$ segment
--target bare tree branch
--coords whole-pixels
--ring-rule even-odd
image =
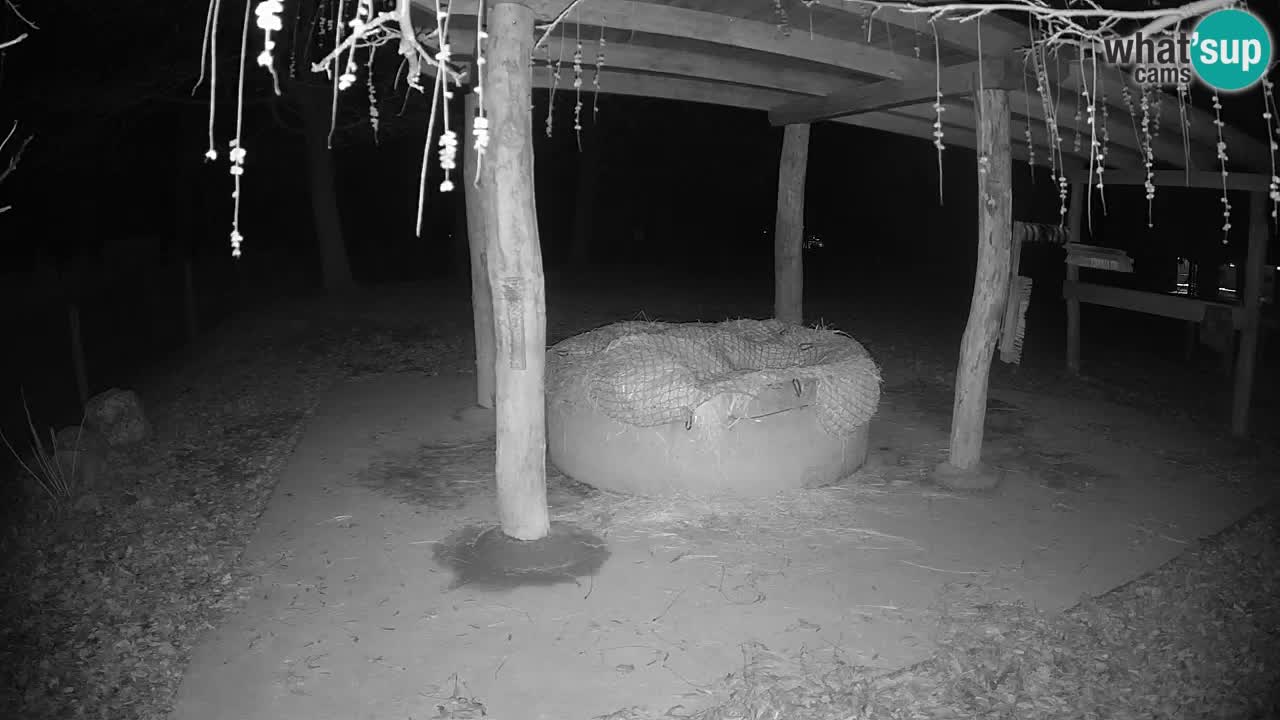
[[[7,166],[0,174],[0,183],[2,183],[19,165],[23,152],[34,137],[34,135],[28,135],[23,141],[16,151],[11,157]],[[17,124],[15,122],[14,130]]]
[[[40,28],[34,23],[24,16],[15,4],[10,0],[5,0],[6,4],[15,16],[33,30],[39,30]]]

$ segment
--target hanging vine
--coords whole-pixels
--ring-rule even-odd
[[[934,105],[935,117],[933,134],[935,147],[937,151],[938,183],[939,205],[943,204],[943,171],[942,154],[945,148],[943,141],[944,134],[942,123],[942,114],[945,110],[942,100],[943,96],[941,90],[941,67],[939,43],[937,41],[937,34],[936,27],[931,18],[930,23],[934,33],[935,64],[937,72],[936,77],[936,96]]]
[[[314,30],[333,36],[333,49],[311,66],[312,72],[325,74],[333,84],[329,136],[331,141],[336,124],[338,96],[356,82],[359,68],[356,58],[359,51],[367,51],[369,117],[376,136],[379,125],[377,100],[372,78],[373,52],[380,46],[396,41],[403,63],[403,75],[410,89],[425,91],[419,77],[429,69],[435,76],[428,130],[428,148],[437,112],[443,116],[444,133],[441,137],[439,159],[446,176],[441,190],[453,189],[448,173],[456,164],[456,134],[448,126],[448,101],[453,97],[447,83],[461,84],[463,75],[450,61],[447,6],[436,5],[437,29],[419,36],[414,29],[408,0],[395,0],[394,10],[374,13],[374,0],[356,0],[349,19],[343,0],[335,3],[320,3]],[[277,45],[273,34],[282,31],[283,0],[262,0],[245,6],[240,52],[240,76],[237,83],[235,132],[228,144],[234,203],[231,236],[232,257],[240,257],[245,238],[240,227],[240,203],[242,182],[248,150],[242,139],[245,74],[251,11],[263,36],[262,50],[256,55],[256,64],[271,74],[273,91],[280,94],[275,52]],[[218,24],[222,0],[209,0],[202,48],[201,71],[195,89],[209,79],[208,146],[203,155],[209,162],[218,158],[215,127],[216,120]],[[425,153],[419,188],[418,230],[420,234],[428,157]],[[297,45],[297,26],[290,70],[296,69]],[[426,44],[434,39],[440,48],[433,54]]]
[[[1025,101],[1025,107],[1024,114],[1027,119],[1024,131],[1024,136],[1027,144],[1028,158],[1028,165],[1032,182],[1034,184],[1036,175],[1035,171],[1036,161],[1034,138],[1032,128],[1031,96],[1028,90],[1029,83],[1026,75],[1027,65],[1034,62],[1034,53],[1029,53],[1024,56],[1023,63],[1023,94]],[[1034,29],[1028,20],[1028,32],[1034,39]]]
[[[484,94],[484,72],[487,61],[485,53],[488,36],[484,12],[484,2],[478,6],[477,21],[476,64],[477,79],[474,91],[476,95],[476,107],[472,130],[473,138],[473,147],[476,152],[476,165],[473,186],[478,187],[481,175],[481,168],[489,141],[489,122],[485,111]]]
[[[592,79],[593,90],[592,109],[592,117],[594,123],[597,118],[599,110],[598,102],[600,87],[600,77],[605,61],[605,49],[606,41],[604,31],[604,19],[601,20],[596,58],[595,59],[595,66]]]
[[[1221,200],[1223,207],[1222,245],[1226,245],[1229,241],[1229,232],[1231,228],[1231,206],[1228,193],[1227,146],[1223,139],[1223,130],[1224,124],[1221,118],[1221,105],[1219,95],[1215,90],[1213,94],[1213,107],[1215,115],[1214,124],[1217,130],[1218,140],[1216,146],[1218,161],[1219,159],[1223,194]]]
[[[944,98],[941,85],[941,54],[936,21],[977,22],[987,14],[999,12],[1025,13],[1031,42],[1024,62],[1033,69],[1045,125],[1048,165],[1059,186],[1060,216],[1067,215],[1068,179],[1059,117],[1064,81],[1058,49],[1068,46],[1079,51],[1069,60],[1078,74],[1072,145],[1077,152],[1083,151],[1084,124],[1089,130],[1089,182],[1102,190],[1111,139],[1109,103],[1097,66],[1097,45],[1136,23],[1147,36],[1167,31],[1180,32],[1182,23],[1217,9],[1236,6],[1239,0],[1196,0],[1178,8],[1111,10],[1089,3],[1053,8],[1038,0],[927,4],[874,0],[845,0],[870,8],[862,17],[862,30],[870,37],[876,12],[885,9],[912,16],[914,55],[921,56],[921,34],[917,19],[922,14],[932,29],[936,75],[932,139],[937,152],[939,202],[943,202]],[[376,0],[324,1],[314,30],[332,37],[333,48],[310,69],[327,75],[333,85],[330,138],[335,130],[338,96],[358,82],[360,53],[364,52],[369,120],[377,140],[380,120],[373,70],[376,48],[394,42],[402,62],[395,78],[426,95],[421,75],[434,75],[419,189],[418,224],[420,232],[431,147],[444,173],[440,191],[452,191],[451,171],[456,169],[458,137],[449,124],[450,82],[461,86],[464,72],[451,62],[448,5],[435,0],[435,29],[421,33],[415,30],[408,0],[393,0],[390,10],[378,11]],[[250,14],[254,16],[263,41],[255,62],[270,74],[273,91],[280,93],[275,54],[285,0],[260,0],[246,4],[241,43],[241,61],[234,135],[228,143],[236,204],[232,225],[233,254],[238,256],[244,239],[239,226],[239,194],[247,153],[242,141],[245,70]],[[1138,89],[1137,110],[1128,84],[1121,84],[1121,95],[1140,143],[1150,224],[1154,192],[1154,149],[1160,133],[1164,93]],[[584,0],[571,0],[549,23],[539,26],[541,34],[533,49],[545,48],[550,85],[546,132],[551,136],[554,126],[554,96],[560,85],[566,35],[561,24]],[[215,104],[217,89],[217,28],[222,0],[209,0],[197,90],[207,77],[210,108],[207,159],[216,161]],[[476,83],[477,103],[471,139],[481,161],[490,136],[484,105],[484,2],[477,13]],[[1262,89],[1272,171],[1269,186],[1273,218],[1280,207],[1280,182],[1275,159],[1280,132],[1272,83],[1264,77]],[[581,144],[585,57],[579,20],[573,50],[574,129]],[[1228,157],[1220,102],[1213,96],[1219,167],[1223,179],[1224,233],[1230,229],[1230,203],[1226,194]],[[1181,83],[1175,90],[1184,152],[1190,166],[1190,86]],[[592,76],[592,117],[596,118],[606,43],[602,20]],[[789,33],[790,21],[783,0],[773,0],[780,31]],[[1023,129],[1031,165],[1037,162],[1034,131],[1030,123]],[[560,49],[553,61],[547,40],[561,26]],[[1032,112],[1030,94],[1024,82],[1027,116]],[[296,75],[296,39],[289,70]],[[442,130],[436,138],[437,113]],[[808,8],[815,0],[801,0]]]
[[[1262,81],[1264,108],[1262,115],[1268,135],[1268,140],[1270,155],[1271,176],[1269,180],[1269,197],[1272,203],[1271,216],[1273,220],[1280,220],[1280,176],[1277,170],[1276,154],[1280,149],[1280,117],[1277,112],[1277,106],[1274,94],[1274,84],[1264,74]],[[1280,223],[1275,224],[1280,228]]]
[[[574,78],[573,82],[575,103],[574,110],[574,128],[578,149],[582,150],[581,134],[582,128],[581,117],[583,106],[581,94],[583,82],[583,47],[581,37],[581,23],[577,22],[575,26],[576,42],[573,58],[573,66]]]
[[[1156,191],[1156,187],[1154,183],[1154,159],[1151,112],[1152,107],[1147,88],[1143,87],[1141,91],[1141,129],[1142,133],[1141,142],[1142,157],[1145,170],[1144,190],[1146,199],[1148,203],[1148,227],[1154,227],[1154,214],[1153,203]]]
[[[548,93],[548,111],[545,126],[545,133],[548,138],[553,137],[555,94],[558,88],[561,75],[560,69],[563,58],[564,36],[562,27],[561,40],[559,47],[559,54],[554,62],[551,61],[549,45],[547,49],[547,61],[551,74],[551,80]]]

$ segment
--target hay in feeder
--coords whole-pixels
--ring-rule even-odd
[[[822,428],[832,435],[846,435],[865,425],[875,413],[880,397],[880,371],[863,346],[843,333],[786,324],[780,321],[743,319],[714,324],[632,321],[617,323],[564,340],[547,351],[547,396],[565,401],[586,403],[618,422],[637,427],[653,427],[675,422],[688,423],[699,406],[719,395],[754,397],[766,388],[791,384],[816,388],[813,406]]]
[[[549,451],[553,463],[572,478],[599,488],[637,495],[768,495],[790,489],[825,486],[851,474],[865,462],[868,424],[879,403],[880,371],[860,343],[840,333],[791,325],[776,321],[737,320],[716,324],[619,323],[565,340],[548,350],[547,414]]]

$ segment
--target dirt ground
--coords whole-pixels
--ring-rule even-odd
[[[855,667],[899,670],[932,656],[939,617],[984,603],[1013,600],[1053,614],[1151,571],[1266,501],[1270,489],[1252,478],[1205,474],[1192,456],[1206,444],[1195,424],[1163,423],[1116,404],[998,389],[992,393],[984,458],[1004,475],[999,490],[978,496],[945,491],[927,482],[926,471],[945,456],[952,395],[949,386],[924,378],[887,386],[872,428],[871,456],[865,469],[836,486],[761,500],[649,500],[598,493],[552,473],[552,516],[605,537],[610,556],[597,575],[550,586],[495,590],[462,585],[434,559],[433,548],[466,528],[495,523],[492,489],[492,414],[471,411],[472,376],[394,373],[351,380],[326,395],[288,463],[244,558],[258,580],[250,600],[196,649],[172,716],[179,720],[478,717],[479,707],[498,720],[586,720],[636,706],[654,714],[690,712],[706,704],[717,681],[743,666],[745,648],[836,653]]]
[[[754,501],[643,500],[600,493],[549,472],[552,517],[603,537],[608,555],[596,574],[570,582],[499,590],[463,583],[436,558],[442,545],[493,521],[492,416],[473,409],[468,305],[455,288],[380,288],[339,302],[309,297],[282,301],[233,320],[139,385],[157,436],[127,456],[114,486],[99,491],[96,510],[6,534],[0,586],[23,590],[0,595],[0,717],[105,719],[414,718],[580,719],[787,717],[791,720],[920,717],[1269,717],[1256,711],[1280,674],[1280,515],[1271,510],[1235,523],[1275,492],[1278,402],[1273,353],[1255,394],[1255,439],[1237,442],[1225,435],[1229,381],[1177,356],[1181,332],[1085,309],[1085,379],[1062,374],[1061,304],[1034,301],[1022,367],[994,366],[984,459],[1004,473],[999,490],[978,496],[945,492],[925,476],[946,451],[955,355],[966,312],[963,300],[918,299],[891,288],[884,297],[849,292],[808,302],[808,319],[846,331],[868,347],[886,379],[864,469],[836,486]],[[593,282],[553,283],[548,290],[549,342],[622,319],[701,320],[769,316],[767,287],[719,287],[700,278],[653,283],[601,276]]]

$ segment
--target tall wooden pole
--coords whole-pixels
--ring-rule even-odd
[[[1260,326],[1260,303],[1268,234],[1267,210],[1268,200],[1266,193],[1254,192],[1249,196],[1250,220],[1248,245],[1243,286],[1243,325],[1241,329],[1240,349],[1236,361],[1236,373],[1233,398],[1232,431],[1236,437],[1247,436],[1252,390],[1258,354]]]
[[[775,317],[785,323],[803,324],[803,247],[805,190],[810,132],[810,124],[791,124],[785,126],[778,177],[776,222],[775,227]]]
[[[979,242],[975,282],[968,322],[963,336],[956,382],[949,461],[959,471],[976,470],[980,460],[987,400],[989,373],[1009,287],[1012,240],[1012,229],[1010,115],[1007,90],[983,90],[977,92],[980,122],[978,130]]]
[[[495,338],[493,302],[488,274],[490,231],[492,208],[485,205],[490,196],[481,187],[494,184],[491,157],[479,164],[480,176],[477,184],[477,169],[478,157],[474,145],[473,127],[478,104],[478,96],[474,91],[465,95],[464,105],[463,170],[462,184],[464,188],[469,253],[475,356],[477,405],[486,408],[495,408]]]
[[[1080,302],[1073,292],[1066,302],[1067,318],[1067,367],[1069,372],[1078,375],[1080,371]],[[1083,182],[1072,183],[1068,219],[1068,243],[1080,243],[1082,235],[1083,207],[1084,196],[1088,188]],[[1068,264],[1066,268],[1066,281],[1073,285],[1079,281],[1079,268],[1075,265]]]
[[[503,533],[517,540],[537,540],[550,532],[545,479],[546,428],[544,403],[546,332],[545,285],[535,210],[531,104],[532,76],[533,12],[518,2],[495,2],[489,16],[489,52],[484,89],[491,133],[486,162],[493,164],[494,182],[481,188],[493,209],[488,264],[496,331],[496,411],[497,447],[496,468],[498,511]]]

